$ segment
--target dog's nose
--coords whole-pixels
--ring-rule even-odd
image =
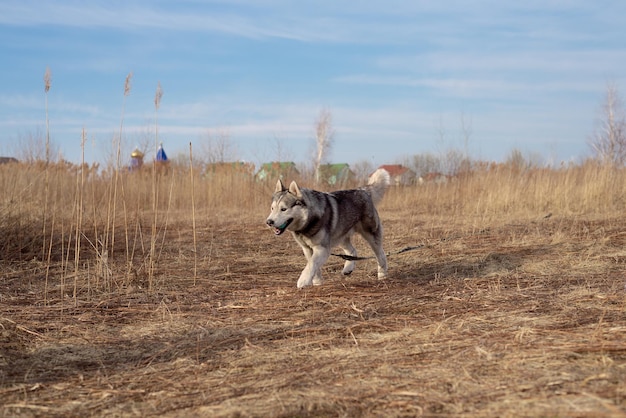
[[[274,225],[274,221],[272,219],[268,219],[267,218],[266,223],[268,226],[272,226]]]

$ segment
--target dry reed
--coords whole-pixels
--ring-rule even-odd
[[[156,260],[156,244],[157,236],[158,214],[157,210],[158,206],[157,202],[158,198],[157,175],[157,162],[156,158],[152,166],[152,170],[153,210],[153,214],[152,233],[150,243],[148,274],[148,278],[149,288],[152,289],[154,282],[154,276]],[[163,94],[163,93],[160,83],[159,81],[155,93],[154,105],[155,109],[155,142],[154,151],[156,156],[158,149],[158,112]]]
[[[195,187],[193,167],[193,155],[192,144],[190,141],[189,148],[189,169],[190,173],[191,195],[192,222],[193,240],[193,253],[194,257],[193,282],[194,286],[196,285],[197,275],[197,242],[196,223],[195,200]]]
[[[47,66],[44,76],[45,107],[46,130],[45,151],[45,156],[46,168],[50,161],[50,137],[49,124],[48,101],[48,93],[51,87],[51,71]],[[43,238],[42,247],[42,259],[45,259],[45,252],[46,243],[45,239],[46,235],[46,217],[48,213],[48,185],[49,183],[48,172],[46,169],[45,176],[45,196],[43,208],[43,230],[42,234]]]

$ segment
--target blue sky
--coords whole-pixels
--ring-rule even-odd
[[[113,137],[119,133],[124,106],[123,141],[125,153],[147,137],[154,138],[154,95],[159,81],[164,93],[158,113],[159,137],[170,157],[188,153],[189,141],[200,154],[211,136],[228,135],[231,157],[259,163],[279,158],[302,162],[311,160],[315,121],[322,109],[331,111],[335,132],[330,161],[353,163],[366,160],[374,164],[399,162],[406,156],[423,153],[441,153],[450,148],[467,149],[475,159],[504,160],[513,148],[542,157],[545,161],[579,160],[591,153],[587,141],[594,128],[608,82],[626,90],[626,2],[620,1],[392,1],[287,1],[283,0],[177,1],[128,0],[74,1],[5,0],[0,3],[0,154],[13,154],[25,138],[45,131],[45,99],[43,77],[47,66],[53,74],[48,100],[51,138],[66,159],[80,162],[82,128],[87,132],[86,160],[103,160],[111,155]],[[133,73],[131,94],[124,100],[124,82],[129,71]]]

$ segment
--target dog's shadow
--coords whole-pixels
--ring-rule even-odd
[[[536,261],[554,252],[554,245],[542,245],[539,246],[504,249],[498,251],[479,254],[474,253],[466,255],[458,254],[451,256],[444,255],[436,257],[421,255],[419,250],[396,255],[391,255],[388,260],[389,268],[389,277],[383,281],[390,285],[397,284],[423,284],[435,281],[492,277],[507,277],[515,274],[529,261]],[[369,271],[375,272],[376,264],[374,260],[360,261],[361,265],[356,269],[366,271],[368,276],[372,275],[372,280],[377,280]],[[333,262],[330,267],[332,274],[341,273],[341,268],[338,262]]]

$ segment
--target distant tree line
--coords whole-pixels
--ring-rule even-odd
[[[608,83],[592,132],[587,140],[591,151],[591,158],[601,164],[622,167],[626,164],[626,111],[618,88],[615,83]],[[485,165],[484,161],[474,160],[469,156],[468,145],[471,133],[471,122],[462,116],[461,122],[464,145],[464,150],[453,148],[437,153],[424,153],[406,157],[396,162],[402,164],[415,172],[417,176],[423,176],[429,173],[440,173],[455,176],[470,172]],[[36,162],[45,161],[54,162],[62,160],[60,149],[56,143],[49,138],[48,134],[38,129],[33,132],[19,135],[13,149],[4,151],[24,162]],[[304,171],[311,171],[315,180],[319,182],[319,171],[322,164],[328,163],[335,135],[331,111],[325,108],[321,110],[313,125],[313,144],[309,165]],[[208,130],[199,140],[199,145],[193,159],[201,164],[211,164],[237,161],[238,153],[227,130]],[[524,169],[541,166],[541,157],[537,155],[526,155],[518,149],[512,149],[503,163],[508,166]],[[356,179],[363,180],[376,168],[369,160],[361,160],[350,167]],[[152,131],[149,127],[145,132],[138,132],[134,140],[141,151],[145,153],[151,146]],[[188,164],[189,156],[181,155],[172,157],[173,163],[184,166]],[[284,152],[282,144],[278,138],[274,138],[279,162]],[[111,153],[103,164],[108,165],[115,157]],[[444,131],[441,126],[439,135],[443,138]]]

